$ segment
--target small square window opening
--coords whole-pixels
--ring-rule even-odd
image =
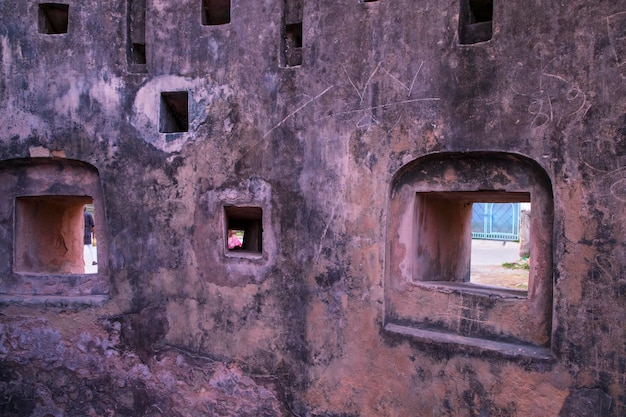
[[[174,92],[161,92],[160,115],[160,127],[159,131],[162,133],[166,133],[187,132],[189,123],[188,116],[188,91],[176,91]]]
[[[262,243],[262,234],[263,230],[262,223],[262,208],[258,207],[244,207],[228,206],[224,208],[226,221],[226,250],[229,252],[236,252],[241,251],[255,253],[262,253],[263,246]]]
[[[69,5],[56,3],[39,3],[38,21],[39,33],[50,34],[64,34],[68,32],[69,10]]]
[[[202,25],[221,25],[230,23],[231,5],[230,0],[202,0]]]
[[[461,44],[472,44],[486,41],[492,39],[493,30],[492,26],[493,14],[493,0],[460,0],[459,33],[459,40]]]

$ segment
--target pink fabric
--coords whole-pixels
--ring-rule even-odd
[[[241,241],[234,235],[233,235],[229,237],[228,242],[228,247],[229,249],[233,249],[236,247],[241,247],[242,245]]]

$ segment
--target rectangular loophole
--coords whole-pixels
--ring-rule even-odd
[[[141,65],[146,65],[146,59],[145,44],[141,43],[132,43],[131,48],[131,63]]]
[[[187,132],[189,123],[188,100],[188,91],[176,91],[174,92],[161,92],[160,113],[160,133],[166,133]]]
[[[303,43],[302,42],[302,22],[293,23],[285,25],[285,33],[287,42],[289,48],[302,48]]]
[[[294,67],[302,65],[303,59],[303,20],[304,0],[282,0],[282,25],[280,43],[280,65],[283,67]]]
[[[460,0],[459,35],[459,40],[461,44],[472,44],[490,40],[493,33],[492,23],[493,17],[493,0]]]
[[[96,255],[87,245],[87,227],[89,227],[89,245],[93,245],[92,237],[96,227],[91,213],[92,223],[85,225],[87,204],[93,213],[92,197],[83,196],[35,196],[17,197],[15,201],[15,215],[16,219],[15,232],[14,271],[22,273],[49,274],[73,274],[96,273],[97,269]]]
[[[302,22],[295,22],[297,23],[286,24],[284,29],[285,55],[285,61],[287,66],[298,66],[302,64],[303,31]]]
[[[130,72],[135,73],[143,73],[147,72],[146,44],[146,0],[127,0],[127,9],[128,13],[127,20],[127,60]]]
[[[68,32],[69,12],[69,4],[49,3],[40,3],[38,10],[38,23],[39,33],[48,34],[64,34]]]
[[[230,0],[202,0],[202,25],[221,25],[230,23],[231,15],[231,4]]]
[[[240,251],[256,253],[262,253],[263,247],[263,228],[262,221],[263,215],[262,208],[258,207],[248,207],[224,206],[226,229],[226,251],[233,253]]]

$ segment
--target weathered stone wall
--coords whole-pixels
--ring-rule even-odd
[[[115,0],[92,2],[69,0],[67,34],[39,33],[39,5],[36,1],[0,1],[0,188],[1,194],[0,255],[9,262],[0,276],[0,414],[8,416],[485,416],[623,416],[626,412],[626,291],[624,241],[626,190],[626,4],[622,1],[495,1],[491,40],[465,45],[458,42],[460,0],[408,0],[284,2],[277,0],[232,0],[228,25],[202,25],[202,1],[144,1]],[[417,303],[414,320],[393,316],[396,281],[388,251],[400,236],[389,232],[392,183],[416,162],[434,155],[512,157],[532,161],[550,180],[552,229],[540,232],[552,238],[550,260],[553,279],[540,295],[548,295],[548,341],[529,345],[512,337],[497,338],[497,310],[512,302],[500,293],[463,297],[465,289],[431,288],[432,300],[449,300],[445,329]],[[15,268],[15,198],[26,195],[64,195],[93,197],[99,241],[98,273],[93,275],[25,274]],[[227,251],[225,206],[262,208],[263,251],[251,254]],[[161,92],[187,92],[188,128],[173,132],[163,126]],[[280,48],[285,47],[283,13],[298,16],[302,12],[302,65],[290,67]],[[93,174],[88,190],[80,191],[81,176],[64,188],[68,166],[80,165]],[[35,191],[40,165],[58,167],[44,179],[50,184]],[[484,172],[484,182],[503,183],[498,172]],[[16,165],[34,168],[28,175],[13,172]],[[145,40],[145,64],[139,49]]]

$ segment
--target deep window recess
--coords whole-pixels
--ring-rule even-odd
[[[72,303],[99,303],[108,298],[109,289],[107,232],[102,187],[97,168],[83,162],[58,158],[34,157],[0,161],[0,175],[5,204],[0,204],[0,218],[7,220],[0,222],[0,236],[4,237],[0,242],[0,300],[39,303],[55,302],[70,299]],[[93,217],[95,227],[85,228],[86,210]],[[97,239],[94,246],[93,231]]]
[[[420,158],[406,165],[395,174],[391,187],[387,231],[387,260],[385,264],[385,329],[427,341],[450,343],[475,349],[498,351],[507,355],[546,359],[550,357],[552,304],[552,243],[553,205],[550,181],[544,170],[532,160],[512,154],[487,152],[464,154],[438,154]],[[529,218],[526,237],[519,236],[519,241],[526,240],[531,257],[527,278],[519,286],[506,284],[506,270],[502,269],[492,282],[484,282],[472,273],[473,237],[477,220],[473,222],[473,207],[480,205],[528,205],[532,200],[532,214]],[[504,238],[513,241],[514,224],[509,231],[495,229],[498,246]],[[476,237],[487,238],[488,233]]]
[[[292,67],[302,65],[303,59],[303,0],[283,0],[283,26],[281,36],[281,64],[285,67]]]
[[[187,132],[189,123],[188,116],[188,91],[176,91],[174,92],[161,92],[160,115],[160,127],[159,131],[162,133],[166,133]]]
[[[262,253],[263,247],[263,241],[262,237],[263,233],[262,217],[263,213],[261,207],[250,207],[226,206],[224,209],[226,221],[226,250],[230,253],[242,251],[245,252]]]
[[[221,25],[230,23],[231,15],[231,5],[230,0],[202,0],[202,25]]]
[[[38,21],[39,32],[46,34],[64,34],[68,32],[69,10],[69,5],[56,3],[39,3]]]
[[[130,72],[146,72],[146,65],[147,61],[146,54],[146,0],[128,0],[127,9],[128,9],[127,34],[127,58]]]
[[[459,40],[461,44],[472,44],[489,40],[492,38],[493,29],[492,25],[493,15],[493,0],[460,0],[459,33]]]
[[[26,196],[16,198],[15,205],[16,226],[14,267],[16,272],[59,274],[73,274],[96,273],[97,269],[96,258],[92,251],[92,239],[90,233],[90,244],[86,245],[84,239],[85,232],[84,219],[84,211],[89,204],[93,208],[92,197],[47,195],[48,196]]]

